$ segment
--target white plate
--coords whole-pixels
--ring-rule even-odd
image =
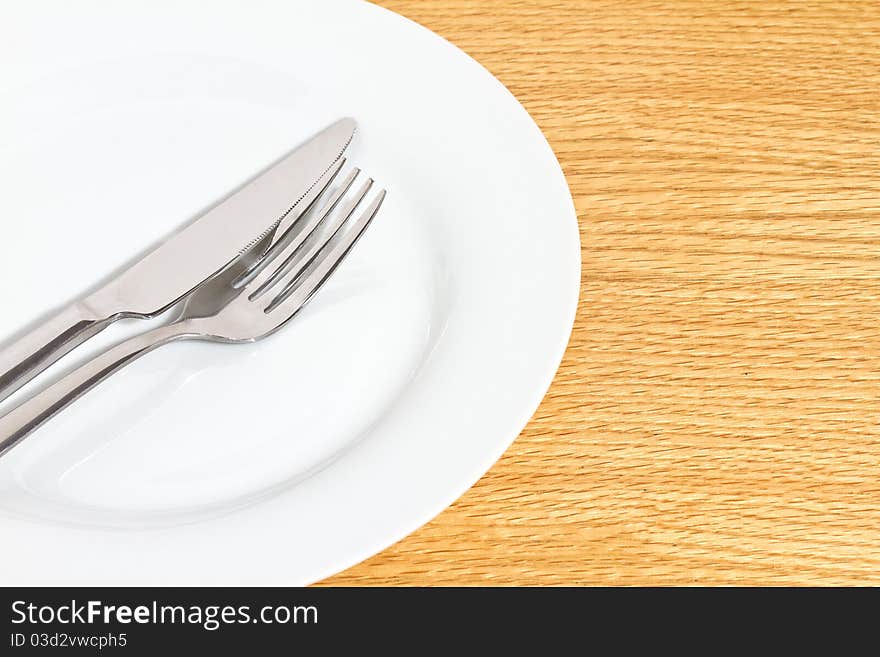
[[[333,280],[292,325],[254,347],[182,343],[153,352],[58,417],[0,462],[0,583],[7,585],[288,585],[312,582],[348,567],[402,538],[445,508],[484,473],[523,428],[548,387],[570,334],[578,294],[580,254],[575,212],[560,166],[536,125],[506,89],[479,65],[440,37],[386,10],[361,2],[58,2],[4,4],[0,21],[0,128],[2,336],[86,290],[146,245],[167,233],[323,125],[345,114],[358,118],[361,128],[350,158],[390,191],[383,212]],[[105,335],[92,351],[142,327],[131,321]]]

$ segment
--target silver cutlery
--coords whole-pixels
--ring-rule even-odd
[[[95,357],[12,410],[0,419],[0,457],[6,453],[50,418],[120,369],[160,346],[179,340],[203,340],[226,343],[250,343],[273,334],[295,316],[330,277],[377,214],[385,197],[384,189],[354,218],[358,207],[362,205],[373,181],[368,179],[352,194],[351,190],[359,171],[355,170],[344,179],[319,212],[313,209],[295,218],[286,217],[278,226],[249,247],[240,259],[184,297],[181,311],[175,320],[129,339]],[[336,166],[331,181],[340,169]]]
[[[353,119],[342,119],[319,133],[181,230],[95,292],[63,309],[53,317],[0,350],[0,402],[63,356],[116,321],[123,318],[151,319],[167,310],[198,286],[234,261],[285,216],[298,216],[313,203],[339,169],[341,156],[351,141],[356,127]]]

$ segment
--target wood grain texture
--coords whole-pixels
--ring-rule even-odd
[[[325,582],[332,585],[540,584],[880,584],[880,370],[880,257],[880,5],[875,2],[612,2],[531,0],[382,0],[382,4],[442,34],[486,66],[521,100],[548,137],[568,177],[581,221],[584,266],[581,304],[570,347],[554,384],[533,420],[499,463],[465,496],[435,520],[389,550]]]

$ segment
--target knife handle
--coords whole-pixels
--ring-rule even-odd
[[[133,337],[101,353],[0,417],[0,458],[48,420],[119,370],[160,346],[179,339],[193,338],[194,334],[187,332],[187,322],[178,322],[168,325],[163,325]]]
[[[83,302],[77,302],[67,307],[46,321],[0,349],[0,401],[2,401],[76,347],[100,332],[114,321],[115,317],[99,319]]]

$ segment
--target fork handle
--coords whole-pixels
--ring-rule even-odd
[[[105,351],[79,367],[0,417],[0,458],[49,419],[119,370],[158,347],[178,339],[189,337],[182,322],[158,327],[129,339]]]
[[[110,325],[114,318],[100,318],[83,302],[77,302],[67,307],[49,319],[0,350],[0,401],[2,401],[69,352]]]

